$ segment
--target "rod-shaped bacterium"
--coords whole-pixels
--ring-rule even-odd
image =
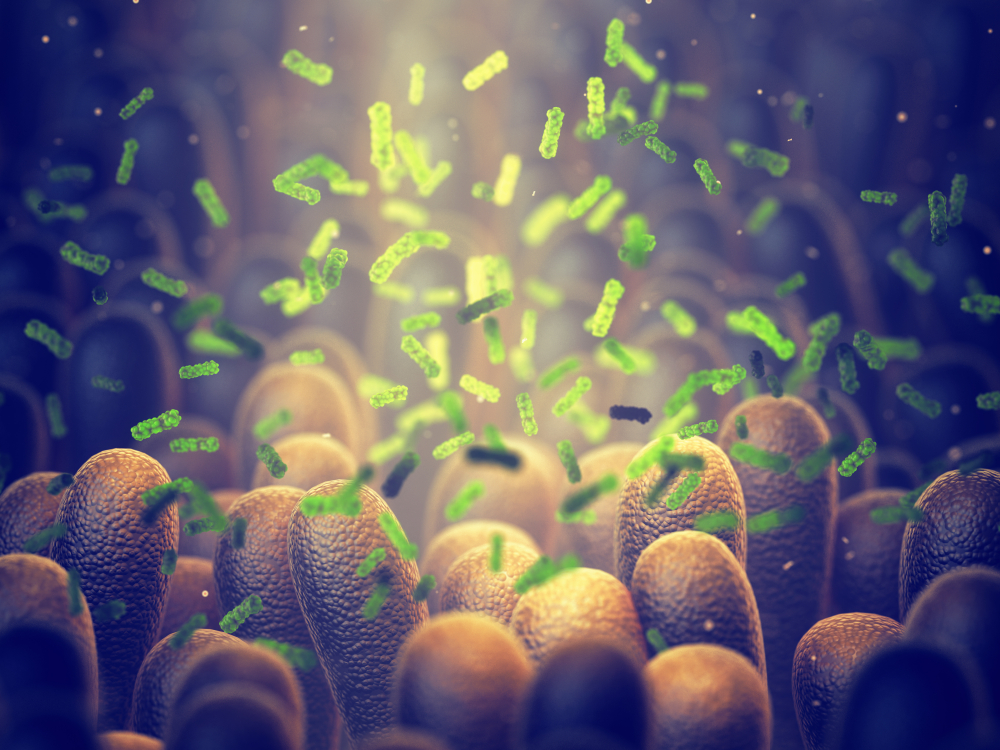
[[[73,349],[73,344],[38,319],[30,319],[23,330],[27,337],[43,344],[59,359],[66,359],[71,356]]]
[[[869,190],[863,190],[860,194],[861,201],[880,204],[891,206],[897,202],[897,194],[893,192]]]
[[[469,91],[475,91],[501,71],[508,69],[509,59],[503,50],[498,50],[486,58],[482,63],[466,73],[462,80],[463,87]]]
[[[577,483],[581,481],[582,476],[572,444],[569,440],[562,440],[557,445],[557,451],[561,462],[567,474],[568,481],[571,483]]]
[[[877,445],[875,441],[870,438],[866,438],[858,447],[854,452],[845,457],[838,468],[838,471],[841,476],[848,477],[852,476],[863,463],[868,456],[875,452]]]
[[[393,498],[397,496],[401,490],[403,484],[408,477],[420,464],[420,455],[413,451],[407,451],[397,463],[384,481],[381,487],[382,495],[386,498]]]
[[[138,141],[133,138],[128,138],[123,145],[123,151],[116,174],[116,183],[120,185],[127,185],[130,181],[135,164],[135,155],[139,147]]]
[[[552,409],[552,413],[556,416],[562,416],[574,406],[582,397],[586,393],[591,389],[592,385],[591,379],[585,376],[579,376],[572,388],[561,398],[556,403]]]
[[[775,298],[782,299],[790,295],[807,284],[807,280],[803,272],[797,272],[791,276],[776,287],[775,292]]]
[[[226,633],[232,634],[245,622],[248,617],[260,613],[263,609],[262,601],[259,595],[252,594],[247,597],[238,605],[227,613],[222,619],[219,624],[220,629]]]
[[[482,316],[501,308],[509,306],[513,301],[513,293],[507,289],[501,289],[457,311],[456,316],[459,323],[466,324],[475,320]]]
[[[360,577],[366,577],[376,568],[378,564],[385,560],[387,554],[384,547],[378,547],[371,551],[362,563],[356,568],[356,575]]]
[[[464,446],[473,443],[475,439],[474,433],[467,431],[440,444],[433,449],[432,456],[436,459],[440,460],[449,456]]]
[[[976,400],[977,408],[985,410],[1000,410],[1000,391],[993,391],[980,394],[977,395]]]
[[[916,409],[928,417],[933,419],[939,416],[941,412],[941,406],[940,402],[926,397],[914,388],[908,383],[904,382],[899,384],[896,388],[895,393],[900,400]]]
[[[677,433],[680,439],[684,440],[698,435],[717,432],[719,427],[716,420],[709,420],[680,428]]]
[[[610,177],[606,175],[599,175],[594,178],[593,183],[571,202],[567,210],[567,216],[571,219],[576,219],[581,217],[595,205],[601,197],[610,191],[612,187],[612,181]]]
[[[457,521],[464,517],[473,504],[485,493],[485,484],[479,480],[473,480],[465,485],[446,507],[444,513],[445,517],[450,521]]]
[[[182,379],[190,379],[218,374],[219,370],[219,365],[213,359],[205,362],[193,365],[183,366],[179,369],[179,377]]]
[[[941,191],[934,191],[928,195],[928,201],[931,229],[931,238],[934,245],[943,246],[948,240],[947,228],[949,223],[945,197]]]
[[[838,312],[831,312],[810,324],[808,331],[812,337],[803,355],[802,363],[806,372],[814,373],[819,371],[828,346],[834,337],[841,331],[841,318]]]
[[[612,278],[606,282],[601,300],[595,312],[593,323],[591,330],[592,335],[600,338],[606,336],[613,321],[617,305],[624,293],[624,286],[616,279]]]
[[[712,195],[718,195],[721,191],[721,183],[715,177],[707,160],[700,158],[694,162],[694,168],[701,179],[707,191]]]
[[[476,396],[480,399],[493,403],[498,403],[500,396],[500,390],[496,387],[483,382],[468,374],[464,374],[460,379],[459,386],[464,390]]]
[[[617,138],[619,145],[628,145],[640,138],[644,139],[655,135],[658,131],[658,123],[652,119],[643,123],[637,124],[621,132]],[[665,155],[663,159],[667,160]]]
[[[96,375],[91,378],[91,386],[115,393],[120,393],[125,390],[125,386],[122,380],[118,379],[114,379],[101,375]]]
[[[154,98],[154,92],[152,88],[148,87],[144,87],[137,96],[130,100],[126,106],[119,113],[121,119],[126,120],[133,116],[138,110],[144,104]]]
[[[332,67],[323,63],[316,63],[297,50],[291,49],[286,52],[282,58],[281,65],[293,73],[319,86],[326,86],[331,83],[333,75]]]
[[[586,96],[588,101],[588,116],[586,134],[592,139],[597,140],[603,137],[606,131],[604,118],[605,112],[605,86],[603,80],[599,77],[590,77],[587,82]]]
[[[949,206],[947,216],[949,226],[959,226],[962,222],[962,214],[964,206],[968,182],[967,176],[963,174],[957,174],[953,177],[949,199]]]
[[[544,129],[539,151],[542,157],[546,159],[550,159],[555,157],[557,153],[559,139],[564,117],[563,111],[558,107],[554,107],[546,111],[547,119]]]
[[[264,443],[257,448],[256,455],[259,460],[266,466],[271,476],[275,478],[282,478],[285,474],[288,467],[281,459],[277,452],[271,445]]]
[[[402,351],[408,354],[413,361],[419,365],[429,379],[439,376],[441,370],[440,366],[418,340],[411,335],[407,335],[402,338],[401,347]]]
[[[202,208],[215,227],[220,228],[227,226],[230,220],[229,214],[220,199],[212,183],[206,178],[199,178],[193,183],[192,192],[198,200]]]
[[[606,47],[604,57],[605,62],[612,67],[616,67],[623,59],[623,52],[622,48],[625,28],[624,23],[621,19],[615,18],[608,25],[606,33]]]
[[[518,408],[523,430],[526,436],[533,436],[537,434],[538,430],[538,426],[535,419],[533,405],[530,395],[526,392],[517,395],[515,400]]]
[[[267,440],[276,432],[290,423],[292,418],[292,413],[288,408],[283,408],[263,418],[256,423],[253,428],[253,433],[256,438],[263,441]]]
[[[887,257],[887,261],[892,269],[916,291],[920,294],[926,294],[934,286],[936,279],[935,275],[919,266],[913,259],[908,251],[901,247],[892,250]]]
[[[730,449],[730,455],[738,461],[771,471],[779,475],[787,472],[791,467],[791,460],[786,453],[773,453],[746,443],[734,443]]]
[[[170,278],[155,269],[150,267],[143,271],[140,277],[142,282],[148,286],[157,290],[178,298],[182,297],[188,292],[188,287],[184,281]]]
[[[853,342],[854,346],[861,354],[866,361],[869,368],[876,370],[884,370],[888,360],[884,353],[879,347],[870,333],[863,329],[856,332]]]

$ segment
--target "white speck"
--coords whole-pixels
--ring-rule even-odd
[[[331,438],[331,433],[322,433],[321,437],[327,438]]]
[[[742,229],[738,229],[737,232],[737,236],[742,235],[743,231]]]
[[[844,544],[849,544],[849,541],[847,537],[842,537],[841,540]]]
[[[812,707],[817,707],[821,705],[821,702],[817,700],[812,701]]]
[[[151,303],[150,308],[154,314],[158,314],[162,313],[163,309],[163,304],[161,300],[156,300]]]
[[[78,19],[74,16],[70,16],[67,20],[69,26],[74,27],[78,24]]]
[[[102,108],[98,107],[94,109],[94,112],[95,116],[101,116],[103,112]]]
[[[537,191],[533,191],[531,195],[533,196],[531,197],[534,197],[536,192]]]
[[[54,145],[59,146],[63,144],[63,139],[58,137],[53,140]]]
[[[237,137],[242,140],[248,139],[250,135],[250,128],[246,125],[242,125],[236,129],[236,133]]]
[[[807,257],[813,260],[817,260],[820,256],[820,251],[816,248],[812,246],[806,247],[805,253]]]
[[[791,561],[786,562],[782,567],[784,571],[788,571],[794,564],[794,561],[789,560]]]
[[[202,597],[208,598],[209,593],[207,590],[203,590],[201,593]]]
[[[652,308],[650,304],[647,300],[643,300],[640,304],[640,308],[643,312],[647,311]]]
[[[711,619],[706,619],[704,623],[704,629],[709,632],[713,630],[715,626],[714,623]]]
[[[692,39],[690,43],[692,47],[693,46],[697,46],[698,42],[698,40],[696,39]]]
[[[306,25],[301,25],[298,30],[301,32],[302,31],[304,31],[308,29],[308,26]]]
[[[759,95],[762,95],[763,91],[763,90],[759,88],[756,93]]]
[[[451,117],[453,118],[449,118],[447,122],[447,126],[451,129],[457,128],[458,122],[457,118]]]
[[[95,48],[94,53],[93,53],[95,58],[102,58],[104,53],[102,48]]]
[[[662,60],[666,58],[666,51],[663,49],[658,49],[656,53],[656,57],[658,60]]]
[[[815,662],[817,660],[817,656],[815,655],[813,655],[809,658],[811,658],[811,661]]]
[[[950,410],[951,414],[956,415],[960,413],[961,412],[961,408],[959,404],[953,404],[950,408]]]
[[[187,140],[190,145],[196,145],[199,141],[199,135],[193,133],[188,136]]]
[[[852,550],[847,552],[844,557],[847,561],[854,559],[856,553]]]
[[[790,138],[786,140],[788,141],[786,142],[790,142],[794,139]]]
[[[41,41],[45,44],[49,43],[50,39],[49,35],[44,35],[41,37]]]
[[[951,461],[955,462],[959,461],[962,457],[962,450],[957,446],[953,446],[948,450],[947,454],[947,458]]]
[[[751,13],[750,17],[752,18],[750,19],[756,19],[756,15],[755,13]]]

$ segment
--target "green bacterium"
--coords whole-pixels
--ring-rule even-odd
[[[635,372],[637,366],[635,361],[621,344],[615,338],[608,338],[602,344],[604,350],[608,352],[624,373],[629,374]]]
[[[214,293],[207,293],[187,303],[174,313],[171,319],[171,324],[176,331],[184,331],[190,329],[200,320],[206,317],[212,317],[222,313],[224,304],[221,295]]]
[[[171,452],[177,453],[202,451],[211,453],[218,451],[220,446],[218,438],[214,437],[194,438],[178,438],[170,441],[169,445]]]
[[[653,136],[658,132],[658,123],[653,120],[652,120],[633,126],[621,132],[617,138],[619,145],[628,145],[640,138],[645,138]]]
[[[870,438],[866,438],[858,447],[855,451],[851,453],[843,460],[837,470],[841,476],[848,477],[852,476],[864,462],[866,458],[875,452],[877,445],[875,441]]]
[[[179,369],[179,375],[181,379],[190,379],[218,374],[219,370],[219,364],[213,360],[193,365],[184,366]]]
[[[406,200],[395,198],[389,198],[382,201],[379,208],[380,215],[384,220],[402,224],[414,229],[419,229],[424,227],[428,224],[430,217],[429,211],[421,205]]]
[[[259,440],[266,441],[280,429],[290,424],[292,417],[292,413],[287,408],[283,408],[278,411],[261,419],[254,425],[253,432],[254,436]]]
[[[796,348],[794,341],[781,335],[773,322],[755,306],[750,305],[741,312],[735,311],[728,312],[726,316],[726,323],[728,328],[735,333],[754,335],[774,351],[778,358],[785,362],[795,356]]]
[[[587,232],[593,234],[600,234],[610,225],[618,211],[626,206],[628,198],[624,190],[614,189],[600,201],[586,217],[584,221],[584,226]]]
[[[832,419],[836,417],[837,413],[836,408],[830,400],[829,393],[825,387],[820,387],[817,391],[817,397],[821,405],[824,416],[827,419]]]
[[[1000,314],[1000,296],[996,295],[980,294],[973,294],[969,296],[962,297],[960,301],[960,309],[965,312],[979,315],[980,316],[992,316]]]
[[[807,284],[807,280],[805,274],[801,272],[797,272],[791,276],[776,287],[775,292],[775,298],[782,299],[787,297]]]
[[[426,574],[421,577],[413,592],[413,597],[416,602],[424,602],[428,596],[436,587],[436,579],[434,575],[430,574]]]
[[[766,469],[780,475],[788,472],[791,467],[791,459],[784,453],[773,453],[745,443],[734,443],[730,449],[730,455],[738,461],[760,468]]]
[[[782,202],[773,196],[764,196],[757,204],[748,216],[745,223],[745,228],[750,236],[757,236],[761,235],[779,214],[782,208]]]
[[[321,348],[317,348],[312,350],[297,350],[292,352],[289,356],[289,362],[294,366],[299,366],[321,364],[325,363],[325,356]]]
[[[675,82],[673,85],[673,93],[678,97],[694,99],[701,102],[709,96],[710,91],[708,86],[699,82]]]
[[[513,301],[513,295],[511,291],[507,289],[501,289],[459,310],[456,314],[459,323],[466,324],[475,320],[482,316],[501,308],[509,306]]]
[[[856,332],[853,342],[854,346],[861,354],[866,361],[870,369],[877,370],[884,370],[888,360],[885,354],[878,346],[875,339],[865,330],[863,329]]]
[[[559,139],[564,117],[563,111],[558,107],[554,107],[546,111],[547,121],[545,125],[539,151],[542,157],[546,159],[551,159],[555,157],[557,153]]]
[[[523,574],[517,579],[514,589],[517,594],[522,595],[532,588],[544,584],[562,572],[579,567],[580,562],[577,556],[571,553],[566,555],[557,562],[547,556],[543,555]]]
[[[718,431],[719,426],[716,420],[709,420],[680,428],[677,433],[680,440],[684,440],[698,435],[714,433]]]
[[[62,538],[67,533],[67,528],[65,524],[61,523],[56,523],[44,529],[43,529],[25,541],[23,548],[24,552],[35,554],[47,546],[53,541]]]
[[[853,350],[849,344],[843,343],[837,345],[835,352],[838,365],[838,370],[842,392],[852,395],[860,388],[860,384],[857,378],[857,374],[855,358]]]
[[[375,621],[383,605],[391,592],[390,586],[386,583],[380,582],[374,588],[370,596],[366,602],[362,613],[365,619],[371,621]]]
[[[385,560],[387,554],[384,547],[377,547],[369,553],[365,560],[356,568],[356,575],[360,577],[366,577],[376,568],[378,564]]]
[[[67,181],[84,182],[90,182],[93,178],[93,170],[89,165],[79,164],[69,164],[56,167],[49,170],[48,175],[48,179],[52,182],[63,182]]]
[[[657,84],[650,102],[649,113],[649,118],[659,122],[663,120],[666,115],[668,105],[671,91],[671,85],[669,81],[661,80]]]
[[[694,162],[694,168],[701,179],[707,191],[712,195],[718,195],[721,191],[721,183],[715,177],[707,160],[700,158]]]
[[[529,393],[525,392],[517,395],[515,400],[518,408],[523,430],[526,436],[535,436],[538,432],[538,426],[534,414],[533,404]]]
[[[291,49],[286,52],[282,58],[281,65],[293,73],[319,86],[326,86],[331,83],[333,75],[332,67],[323,63],[316,63],[297,50]]]
[[[474,442],[475,438],[474,433],[467,431],[440,444],[433,449],[432,455],[435,459],[440,460],[446,458],[461,448]]]
[[[621,282],[613,278],[606,282],[601,300],[595,312],[593,326],[591,330],[592,335],[600,338],[606,336],[613,322],[617,305],[625,290]]]
[[[632,45],[623,42],[622,47],[623,62],[639,79],[643,84],[651,84],[656,80],[658,73],[656,67],[645,60]]]
[[[933,287],[936,280],[936,275],[919,266],[905,248],[900,247],[892,250],[887,257],[887,261],[891,268],[919,294],[927,294]]]
[[[67,359],[71,356],[73,349],[73,344],[38,319],[30,319],[23,330],[27,337],[43,344],[59,359]]]
[[[587,508],[602,495],[612,492],[618,488],[618,478],[613,473],[607,473],[599,480],[567,496],[562,503],[557,514],[557,520],[564,522],[572,522],[580,518],[580,514],[589,512],[592,516],[594,511]]]
[[[911,237],[924,221],[928,220],[929,212],[927,205],[919,204],[906,214],[898,226],[898,230],[901,235],[905,237]]]
[[[851,449],[850,439],[845,433],[835,437],[804,458],[796,469],[796,475],[799,480],[806,483],[811,483],[819,476],[835,455],[847,453]]]
[[[313,517],[320,515],[338,514],[352,517],[356,517],[360,513],[362,506],[358,493],[362,486],[374,476],[374,468],[370,465],[364,464],[350,481],[344,483],[335,495],[320,495],[304,497],[300,504],[300,510],[305,517]]]
[[[276,653],[280,656],[291,666],[304,672],[310,671],[318,665],[318,661],[315,652],[309,649],[296,647],[267,638],[255,638],[253,644],[267,649]]]
[[[462,397],[456,391],[446,391],[438,396],[438,403],[440,407],[444,412],[453,429],[456,434],[460,434],[466,432],[468,428],[468,424],[466,416],[464,412]]]
[[[985,410],[1000,410],[1000,391],[994,391],[976,395],[976,400],[977,408]]]
[[[238,605],[227,613],[219,623],[220,629],[224,632],[230,634],[234,633],[249,617],[259,613],[264,609],[260,595],[252,594],[247,597]]]
[[[742,440],[746,440],[749,434],[746,417],[745,415],[737,415],[735,418],[735,426],[738,437]]]
[[[460,379],[459,386],[466,391],[480,399],[493,403],[498,403],[500,396],[500,390],[494,386],[490,385],[479,380],[468,374],[464,374]]]
[[[500,572],[502,568],[502,564],[504,540],[502,535],[498,534],[494,534],[491,538],[491,547],[489,563],[490,570],[495,573]]]
[[[411,560],[416,559],[418,551],[417,545],[410,543],[395,517],[391,511],[386,511],[378,516],[378,521],[380,526],[387,537],[392,544],[400,554],[404,560]]]
[[[921,412],[926,416],[933,419],[939,416],[941,412],[941,406],[940,402],[927,398],[908,383],[904,382],[899,384],[895,390],[897,397],[905,403]]]
[[[746,369],[737,364],[730,369],[704,370],[689,374],[685,382],[668,400],[663,408],[664,415],[668,417],[676,416],[684,406],[688,404],[695,393],[705,386],[711,385],[713,391],[718,395],[724,395],[746,377]]]
[[[143,271],[141,275],[142,282],[148,286],[157,290],[178,298],[182,297],[188,292],[188,288],[186,284],[183,280],[176,280],[166,276],[155,269],[150,267]]]
[[[446,507],[444,513],[445,517],[450,521],[457,521],[464,517],[473,504],[485,493],[485,484],[479,480],[473,480],[465,485]]]
[[[371,144],[371,162],[381,173],[396,166],[396,159],[393,147],[393,139],[391,105],[383,101],[378,101],[369,107],[367,111],[370,122]]]
[[[774,374],[769,374],[766,379],[766,383],[771,392],[773,397],[780,398],[784,395],[784,389],[778,377]]]
[[[117,171],[116,176],[116,183],[120,185],[127,185],[130,181],[135,164],[135,155],[139,148],[138,140],[130,138],[123,142],[123,151]]]
[[[569,196],[564,193],[555,193],[547,198],[529,213],[522,224],[520,230],[520,238],[527,247],[538,247],[545,243],[555,230],[562,224],[568,221],[567,212],[570,201]]]
[[[229,224],[230,218],[213,185],[207,178],[199,178],[193,183],[192,193],[198,200],[203,210],[216,228],[223,228]]]
[[[408,101],[411,106],[419,106],[423,101],[425,90],[425,75],[426,71],[425,66],[418,62],[412,65],[409,70],[410,74],[410,79],[408,93]]]
[[[125,386],[122,380],[114,379],[101,375],[96,375],[91,378],[91,383],[92,387],[98,388],[115,393],[120,393],[125,390]]]
[[[72,265],[76,266],[95,274],[99,275],[103,275],[110,269],[110,259],[106,256],[98,254],[92,254],[85,251],[77,244],[71,241],[67,241],[60,249],[60,254],[63,259]]]
[[[668,650],[669,647],[659,630],[655,628],[649,628],[645,634],[647,642],[653,647],[654,651],[658,654]]]
[[[97,286],[92,291],[92,300],[98,305],[102,305],[107,303],[109,297],[105,289],[101,286]]]
[[[253,360],[260,359],[265,352],[262,344],[235,326],[225,318],[219,317],[212,321],[212,333],[236,345],[247,358]]]
[[[165,549],[161,561],[161,573],[167,576],[173,575],[176,570],[177,556],[178,558],[177,551],[173,549]]]
[[[661,316],[672,325],[676,334],[682,338],[690,338],[697,330],[697,322],[695,318],[683,308],[680,304],[673,300],[667,300],[661,305],[660,310]]]
[[[577,219],[581,217],[595,205],[601,197],[608,193],[612,187],[612,181],[610,177],[606,175],[599,175],[594,178],[593,183],[571,202],[567,210],[567,215],[569,219]]]
[[[623,61],[623,52],[622,48],[624,39],[625,26],[622,20],[615,18],[608,25],[606,33],[606,47],[604,59],[607,64],[612,67],[616,67],[619,63]]]
[[[914,361],[918,359],[922,356],[923,350],[919,340],[914,337],[902,338],[878,337],[874,338],[875,346],[876,344],[888,360],[895,360]]]
[[[61,400],[57,393],[49,393],[45,399],[46,412],[48,420],[50,434],[53,438],[60,439],[67,435],[67,429],[64,418]]]
[[[586,129],[586,135],[595,141],[602,138],[606,132],[606,128],[604,120],[605,110],[605,86],[601,77],[592,77],[588,79],[586,93],[588,104],[588,117]]]
[[[348,260],[348,254],[345,250],[338,248],[332,248],[329,252],[323,266],[321,277],[321,282],[324,288],[329,291],[340,286],[343,271],[347,264]]]
[[[772,177],[779,178],[786,174],[790,166],[790,161],[788,157],[779,153],[752,145],[744,141],[734,139],[726,142],[726,148],[730,155],[738,159],[745,167],[766,169]]]
[[[471,192],[472,197],[487,201],[492,201],[494,198],[494,187],[485,181],[479,181],[474,183]]]
[[[653,152],[667,163],[671,164],[676,162],[677,153],[671,149],[662,141],[654,135],[648,135],[645,139],[645,147]]]
[[[58,495],[66,489],[74,484],[75,480],[74,475],[67,473],[60,473],[47,484],[46,490],[49,495]]]
[[[466,73],[462,80],[463,87],[470,92],[478,89],[497,74],[507,69],[510,61],[504,51],[498,50],[486,58],[482,63]]]
[[[948,215],[945,196],[939,191],[934,191],[928,195],[928,204],[931,228],[931,237],[932,241],[935,245],[942,246],[948,241],[948,236],[947,232],[948,224]]]
[[[494,316],[488,316],[483,319],[483,332],[487,342],[487,353],[489,362],[495,365],[504,363],[506,357],[506,353],[500,331],[499,322]]]
[[[178,630],[171,638],[169,644],[172,650],[180,650],[190,639],[196,630],[205,628],[207,624],[207,618],[205,614],[201,613],[197,613],[189,618]]]
[[[569,440],[562,440],[557,445],[557,450],[560,460],[563,465],[570,483],[577,483],[581,481],[582,476],[572,444]]]
[[[127,605],[124,601],[119,599],[110,601],[96,607],[92,613],[93,621],[98,623],[105,622],[116,621],[124,615],[127,609]]]
[[[681,507],[695,489],[703,483],[699,473],[689,473],[676,489],[667,497],[666,502],[668,509],[675,510]],[[653,499],[652,493],[649,499]]]
[[[130,100],[126,106],[119,113],[121,119],[126,120],[133,116],[144,104],[154,98],[154,92],[152,88],[148,87],[144,87],[137,96]]]
[[[831,312],[810,324],[808,331],[812,337],[803,355],[802,364],[806,372],[814,373],[819,371],[826,353],[828,345],[841,330],[841,318],[838,312]]]
[[[949,226],[957,226],[961,224],[968,182],[967,176],[962,174],[957,174],[953,177],[949,199],[949,205],[947,217]]]
[[[404,385],[398,385],[370,396],[369,402],[372,407],[377,409],[389,404],[406,401],[408,394],[408,387]]]
[[[275,478],[282,478],[285,474],[288,467],[281,459],[279,455],[271,445],[264,443],[257,448],[256,455],[259,460],[266,466],[271,476]]]
[[[561,398],[556,403],[552,409],[552,413],[556,416],[562,416],[578,402],[582,396],[590,390],[592,386],[592,380],[585,376],[579,376],[572,388]]]
[[[892,192],[883,192],[872,190],[864,190],[859,194],[862,201],[870,203],[882,204],[890,206],[895,205],[898,197],[896,193]]]

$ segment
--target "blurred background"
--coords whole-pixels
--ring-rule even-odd
[[[693,370],[747,365],[750,349],[763,350],[767,369],[812,403],[825,385],[837,410],[830,430],[878,441],[878,451],[853,478],[841,481],[841,498],[874,485],[916,487],[931,462],[949,466],[998,443],[998,412],[976,409],[975,394],[1000,389],[997,322],[960,311],[959,299],[974,289],[1000,294],[1000,28],[996,2],[893,0],[653,0],[648,2],[429,0],[7,0],[0,4],[0,451],[11,458],[6,483],[35,470],[74,471],[95,451],[132,446],[159,457],[172,476],[191,475],[215,490],[250,486],[248,384],[294,349],[324,348],[326,365],[351,396],[334,403],[289,379],[282,387],[295,412],[329,412],[333,432],[361,462],[372,445],[393,435],[399,411],[372,409],[356,390],[367,372],[409,386],[408,408],[437,395],[399,346],[399,319],[424,311],[419,291],[449,284],[465,290],[465,259],[504,255],[513,269],[515,303],[497,314],[508,351],[518,345],[522,310],[539,310],[538,342],[531,354],[538,373],[569,354],[579,354],[595,386],[583,401],[598,416],[614,404],[645,406],[655,414],[651,424],[613,423],[599,439],[647,441],[664,402]],[[367,108],[379,99],[392,105],[394,126],[425,140],[433,159],[451,161],[453,174],[426,200],[405,180],[396,194],[429,210],[428,226],[453,237],[448,250],[422,249],[392,275],[418,292],[409,303],[374,295],[366,270],[408,227],[381,218],[378,173],[371,164]],[[605,30],[613,16],[625,21],[625,37],[665,80],[703,82],[711,91],[704,101],[672,97],[658,134],[679,156],[668,165],[641,145],[574,139],[573,126],[586,114],[585,81],[602,75],[609,99],[624,85],[642,122],[656,86],[603,62]],[[450,388],[467,372],[502,389],[496,406],[463,394],[472,430],[490,423],[513,435],[521,430],[513,395],[532,392],[543,443],[571,439],[580,455],[589,441],[573,421],[549,413],[569,382],[548,391],[517,382],[508,364],[489,365],[480,323],[459,326],[451,308],[439,308],[450,340]],[[658,242],[645,270],[632,270],[618,260],[620,220],[594,236],[579,221],[562,224],[540,247],[525,246],[518,230],[527,215],[553,193],[579,194],[601,173],[629,195],[625,213],[643,212]],[[220,375],[181,381],[174,372],[210,357],[188,349],[169,317],[185,302],[209,291],[223,296],[226,317],[266,346],[262,360],[218,356]],[[334,244],[351,257],[339,288],[297,318],[263,304],[258,292],[276,279],[294,275],[314,233],[330,217],[342,227]],[[809,322],[836,310],[844,325],[817,377],[803,380],[757,340],[726,331],[725,312],[756,304],[804,350]],[[860,390],[851,398],[840,390],[832,349],[862,327],[877,336],[916,337],[923,355],[876,372],[859,363]],[[610,335],[655,354],[656,368],[630,377],[593,360],[597,340],[582,328],[612,276],[626,286]],[[314,207],[273,190],[272,178],[315,152],[325,154],[371,187],[363,198],[323,193]],[[926,219],[907,237],[899,223],[935,189],[947,193],[956,172],[969,176],[964,220],[942,248],[932,244]],[[413,436],[424,461],[392,504],[404,528],[416,535],[436,465],[429,451],[454,433],[445,421]],[[470,197],[473,182],[493,182],[506,153],[519,154],[524,162],[512,204],[502,207]],[[743,166],[724,149],[733,137],[788,155],[792,168],[781,180]],[[918,295],[885,261],[900,246],[937,277],[930,293]],[[22,333],[31,318],[38,318],[75,342],[74,356],[62,362]],[[289,48],[335,69],[331,85],[320,88],[279,66]],[[227,228],[214,229],[190,189],[201,176],[211,180],[232,218]],[[112,270],[101,279],[61,260],[57,249],[68,240],[111,259]],[[462,76],[498,48],[507,51],[511,66],[474,93],[461,88]],[[134,444],[128,428],[172,408],[184,415],[182,429]],[[696,421],[721,417],[758,383],[750,379],[724,398],[700,391]],[[547,110],[555,105],[567,113],[557,157],[546,161],[537,153]],[[171,455],[164,437],[218,435],[223,446],[218,454]],[[187,300],[176,300],[143,284],[138,276],[149,266],[189,284]],[[766,195],[780,199],[783,210],[759,236],[743,230],[749,211]],[[897,399],[894,387],[904,380],[943,406],[933,421]],[[671,298],[698,318],[698,333],[682,339],[658,311]],[[548,310],[520,290],[532,275],[562,290],[566,302]],[[33,212],[39,195],[87,209],[80,221]],[[114,177],[125,138],[140,142],[132,181],[120,187]],[[61,398],[68,434],[51,438],[44,399],[53,392]],[[426,96],[418,107],[406,102],[412,63],[426,66]],[[50,169],[72,163],[92,166],[92,180],[52,182]],[[812,130],[790,120],[791,105],[804,95],[816,110]],[[690,165],[707,158],[723,188],[712,197]],[[775,285],[800,270],[809,284],[785,300],[775,299]],[[156,97],[126,122],[117,113],[146,85]],[[900,199],[893,207],[860,202],[861,189],[894,191]],[[91,387],[98,373],[127,384],[120,395]],[[90,297],[99,282],[111,297],[101,308]]]

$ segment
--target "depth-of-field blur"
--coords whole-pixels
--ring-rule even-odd
[[[0,748],[135,750],[674,750],[1000,749],[1000,142],[1000,8],[988,0],[754,0],[85,0],[25,0],[0,7]]]

